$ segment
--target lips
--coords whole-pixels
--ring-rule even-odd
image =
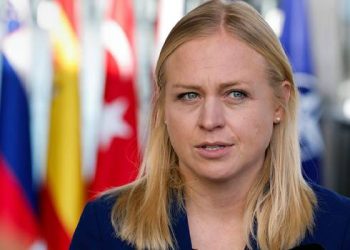
[[[207,142],[201,143],[195,146],[197,148],[201,148],[211,150],[218,149],[230,146],[233,146],[233,143],[223,142],[219,142],[219,141],[217,142]]]
[[[223,148],[226,146],[220,145],[211,145],[213,146],[209,145],[205,145],[201,147],[201,148],[211,151],[218,150]]]
[[[219,142],[207,142],[201,143],[195,146],[196,150],[201,157],[210,159],[214,159],[221,158],[228,154],[230,151],[230,150],[234,144],[233,143],[223,142],[217,141]]]

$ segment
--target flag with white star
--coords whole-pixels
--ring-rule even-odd
[[[123,185],[128,183],[135,179],[138,171],[137,115],[137,100],[135,90],[135,54],[133,41],[134,23],[132,4],[132,0],[119,0],[115,1],[109,0],[107,8],[108,12],[102,26],[102,38],[105,51],[105,61],[106,73],[103,111],[101,115],[99,145],[96,170],[94,179],[90,189],[92,195],[109,188]]]

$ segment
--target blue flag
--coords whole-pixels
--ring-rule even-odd
[[[281,38],[281,42],[291,63],[294,75],[294,78],[299,90],[300,96],[299,125],[299,134],[303,171],[305,178],[309,181],[316,183],[321,183],[322,177],[322,170],[321,166],[322,162],[323,141],[319,125],[319,120],[321,115],[320,106],[321,100],[316,88],[316,80],[314,73],[308,23],[307,6],[305,0],[281,0],[281,8],[285,16],[285,20]]]
[[[38,224],[37,196],[34,187],[32,175],[32,158],[30,134],[30,115],[29,100],[25,84],[25,77],[19,73],[21,67],[18,65],[23,56],[23,50],[13,45],[27,42],[23,40],[21,24],[17,17],[14,7],[11,2],[7,1],[7,9],[6,32],[2,48],[4,49],[0,53],[1,66],[0,123],[0,223],[1,230],[0,239],[0,245],[5,246],[15,245],[22,249],[29,249],[37,240],[39,235]]]

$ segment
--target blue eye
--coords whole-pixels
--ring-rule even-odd
[[[178,94],[178,99],[180,99],[190,101],[195,99],[198,98],[199,95],[197,93],[193,92],[186,92],[188,93],[183,93],[179,95]]]
[[[236,99],[242,99],[246,97],[247,96],[246,93],[245,93],[242,91],[232,90],[234,91],[230,91],[228,95],[233,98]]]

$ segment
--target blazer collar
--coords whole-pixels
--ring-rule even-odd
[[[176,242],[176,249],[187,250],[192,250],[192,247],[190,235],[188,222],[187,215],[185,209],[180,206],[177,202],[173,200],[171,203],[170,207],[171,223],[171,228],[173,236],[174,242]]]
[[[192,246],[189,229],[187,214],[185,208],[181,207],[176,201],[172,200],[170,206],[171,226],[171,230],[172,230],[174,242],[176,242],[176,249],[185,250],[192,250]],[[251,238],[251,243],[253,250],[255,250],[259,249],[254,238]],[[247,247],[244,249],[248,249]]]

